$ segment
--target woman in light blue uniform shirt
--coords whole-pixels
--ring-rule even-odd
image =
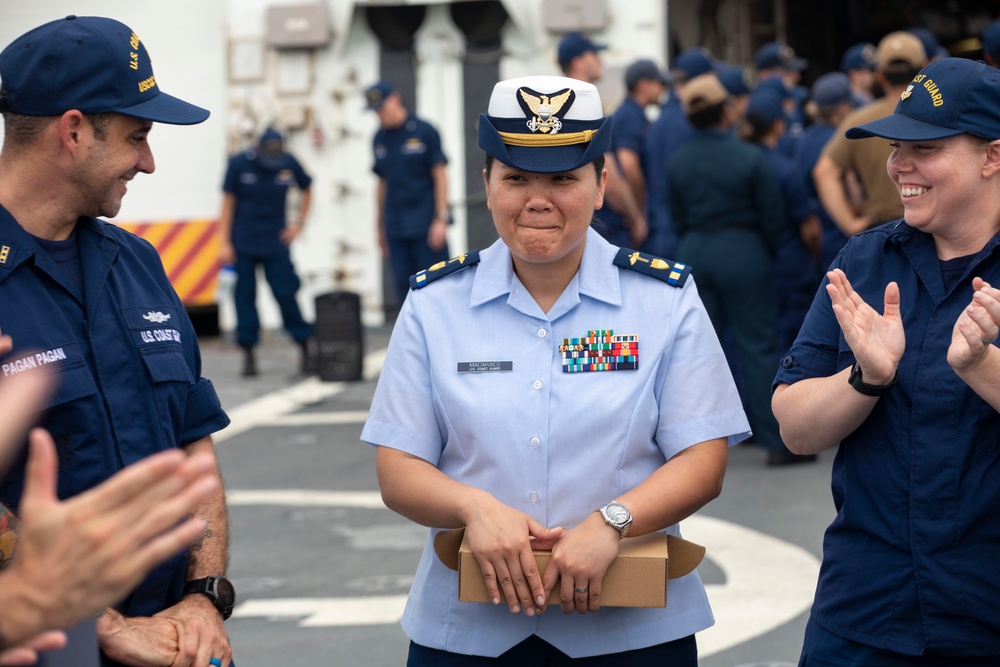
[[[663,531],[679,535],[678,523],[720,494],[728,447],[747,437],[749,428],[725,359],[686,266],[612,246],[589,227],[596,209],[601,208],[607,176],[602,157],[610,145],[610,129],[595,86],[573,79],[543,76],[500,81],[493,92],[488,113],[479,117],[479,145],[488,155],[483,181],[500,240],[481,253],[471,252],[411,277],[411,291],[399,315],[362,439],[375,446],[379,483],[388,507],[431,529],[401,622],[411,641],[408,665],[562,665],[586,657],[589,665],[697,665],[694,634],[714,623],[704,589],[696,572],[670,581],[666,609],[601,607],[602,577],[618,553],[620,537]],[[436,559],[432,541],[437,530],[464,526],[494,604],[458,602],[458,576]],[[543,573],[535,569],[531,549],[552,549],[552,561]],[[561,609],[546,609],[545,600],[557,589]]]

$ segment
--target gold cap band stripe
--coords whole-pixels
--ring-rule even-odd
[[[527,147],[541,147],[562,146],[586,143],[591,141],[597,130],[585,130],[580,132],[552,134],[528,134],[501,132],[498,133],[505,144],[509,145]]]

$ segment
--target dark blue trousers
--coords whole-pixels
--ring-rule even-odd
[[[301,285],[287,249],[282,248],[276,252],[272,251],[265,255],[238,252],[235,267],[237,278],[234,295],[237,322],[236,333],[237,344],[243,347],[254,347],[259,341],[260,322],[256,305],[257,287],[256,269],[258,265],[263,265],[265,277],[279,306],[284,327],[295,341],[300,343],[308,339],[313,333],[313,326],[304,320],[296,300],[296,294]]]
[[[389,239],[389,260],[393,278],[393,283],[398,302],[401,306],[409,290],[409,277],[422,270],[427,269],[438,262],[447,261],[449,257],[447,243],[442,249],[435,251],[430,249],[427,244],[426,237],[411,239]]]
[[[926,655],[920,656],[906,655],[872,647],[849,640],[826,630],[810,619],[807,626],[803,650],[798,667],[995,667],[1000,664],[1000,656],[984,657],[949,657],[938,655]]]
[[[573,659],[538,637],[533,635],[496,658],[457,654],[425,647],[411,642],[407,667],[500,667],[504,666],[519,667],[559,667],[565,665],[581,665],[587,667],[697,667],[697,647],[694,635],[677,640],[641,649],[609,654]]]

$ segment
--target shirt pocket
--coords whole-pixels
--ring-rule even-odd
[[[75,457],[72,443],[75,439],[66,434],[76,429],[91,429],[96,427],[87,421],[96,408],[95,401],[98,389],[92,374],[84,359],[78,343],[70,342],[43,350],[37,350],[16,358],[11,363],[17,363],[21,369],[44,367],[52,373],[53,387],[48,399],[40,407],[39,414],[47,414],[49,418],[45,425],[55,443],[60,470],[64,469]],[[0,469],[0,497],[6,496],[9,491],[16,488],[19,496],[21,483],[24,477],[28,448],[22,446],[7,471]]]
[[[156,306],[124,308],[121,312],[128,327],[131,340],[139,352],[153,383],[168,382],[193,382],[194,378],[184,354],[183,335],[189,335],[189,331],[180,326],[182,316],[173,305],[157,305]]]

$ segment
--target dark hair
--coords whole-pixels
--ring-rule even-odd
[[[589,164],[593,165],[598,183],[600,182],[601,175],[605,165],[605,156],[602,154]],[[487,153],[485,157],[485,168],[487,179],[489,179],[493,165],[496,159],[493,155]]]
[[[777,119],[769,122],[756,113],[747,113],[740,129],[740,136],[743,140],[759,144],[773,129]]]
[[[13,113],[8,111],[3,113],[5,132],[4,146],[9,150],[14,151],[33,144],[39,137],[46,126],[59,116],[31,116]],[[107,131],[114,113],[85,114],[93,127],[95,136],[99,140],[104,141],[107,136]]]
[[[113,114],[109,112],[110,113],[86,114],[93,128],[95,136],[98,140],[103,141],[107,139],[107,131],[111,121]]]
[[[921,68],[915,68],[901,61],[893,61],[888,67],[882,70],[883,74],[890,85],[896,87],[904,85],[910,82],[919,72]]]
[[[717,126],[722,122],[724,112],[727,102],[723,101],[718,104],[707,107],[691,113],[688,117],[689,121],[695,129],[705,129]]]

